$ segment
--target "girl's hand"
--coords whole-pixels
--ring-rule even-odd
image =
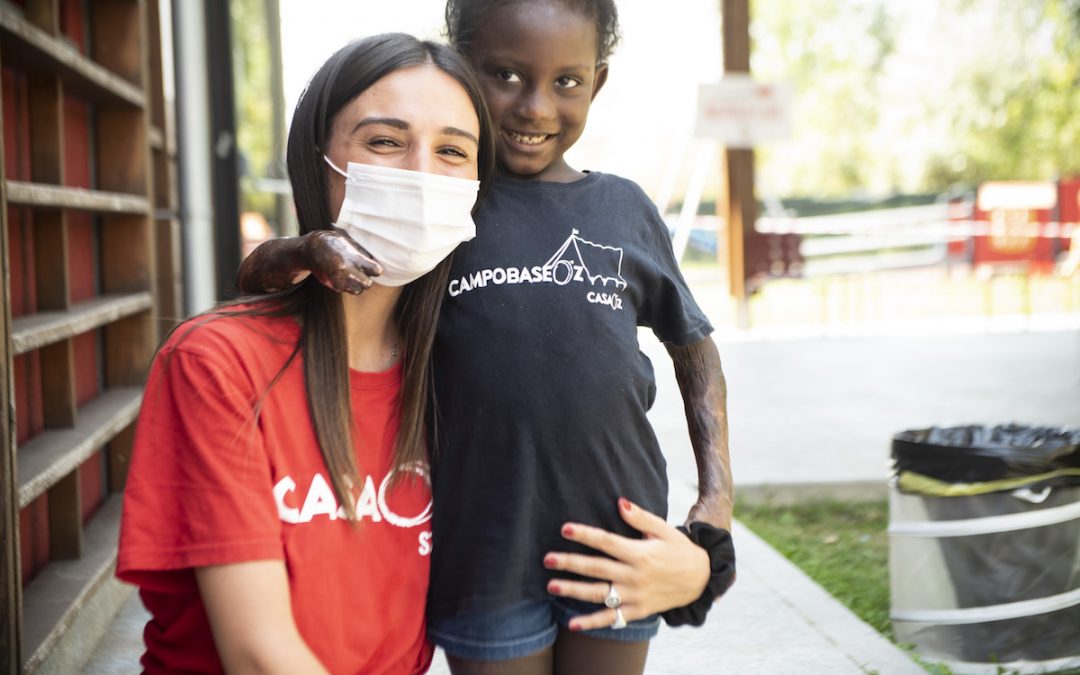
[[[313,274],[320,283],[334,291],[358,294],[371,287],[373,278],[384,271],[368,252],[340,229],[313,231],[301,236],[276,238],[263,242],[241,263],[237,278],[238,289],[245,294],[260,294],[279,291],[296,284]]]
[[[358,294],[371,287],[373,282],[371,278],[382,274],[382,268],[366,250],[340,229],[335,228],[328,230],[317,230],[304,235],[301,251],[306,261],[305,269],[310,271],[320,283],[335,291]],[[307,276],[302,272],[300,276],[293,279],[293,284]]]
[[[644,539],[631,539],[594,527],[573,523],[564,524],[562,533],[565,538],[597,550],[611,557],[554,552],[545,555],[544,567],[598,579],[594,583],[553,578],[548,584],[548,593],[603,605],[613,583],[622,600],[620,608],[625,621],[639,620],[660,612],[690,604],[702,595],[710,576],[709,554],[664,520],[625,499],[619,499],[619,511],[625,522],[644,534]],[[604,609],[594,613],[574,618],[569,624],[572,631],[610,627],[616,620],[615,609]]]

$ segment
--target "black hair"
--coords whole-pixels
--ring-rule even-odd
[[[469,55],[474,45],[475,34],[481,29],[485,21],[493,11],[501,7],[526,0],[447,0],[445,8],[445,35],[450,44],[463,53]],[[597,64],[606,63],[620,40],[620,33],[617,9],[614,0],[549,0],[561,4],[569,9],[595,21],[597,36]]]

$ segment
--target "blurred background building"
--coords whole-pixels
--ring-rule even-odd
[[[179,320],[230,296],[241,257],[266,237],[297,232],[283,159],[290,112],[312,71],[347,40],[396,29],[440,40],[441,0],[0,0],[0,59],[3,139],[0,181],[0,256],[3,272],[0,319],[0,409],[10,412],[0,426],[0,672],[75,672],[108,627],[108,619],[132,592],[112,579],[121,490],[145,368],[162,336]],[[721,335],[803,335],[1080,326],[1080,0],[754,0],[747,25],[749,70],[758,83],[784,85],[792,92],[788,137],[754,146],[742,265],[746,291],[732,295],[728,219],[731,156],[717,140],[696,135],[698,85],[722,78],[730,13],[746,0],[621,1],[623,37],[583,138],[569,156],[575,167],[622,174],[641,183],[668,219],[687,274]]]

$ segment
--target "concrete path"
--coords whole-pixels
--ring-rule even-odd
[[[719,341],[728,386],[733,470],[737,486],[753,492],[766,485],[799,490],[801,484],[883,484],[888,475],[891,435],[901,430],[937,425],[1018,423],[1080,426],[1080,331],[1040,332],[893,337],[844,337],[773,341]],[[682,421],[677,411],[659,412],[653,422],[665,440],[671,478],[695,476],[689,442],[677,432]],[[655,357],[653,362],[662,386],[674,380],[666,358]]]

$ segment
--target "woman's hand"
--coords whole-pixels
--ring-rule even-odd
[[[690,604],[702,595],[710,576],[709,554],[664,520],[625,499],[619,499],[619,512],[625,521],[644,535],[644,539],[631,539],[594,527],[573,523],[565,523],[562,532],[565,538],[597,550],[611,557],[555,552],[548,553],[544,560],[545,567],[597,579],[594,583],[553,578],[548,584],[548,593],[603,605],[613,583],[622,601],[620,608],[625,621],[639,620],[666,610]],[[610,627],[616,620],[615,609],[604,609],[592,614],[577,617],[570,622],[571,631]]]
[[[382,274],[382,268],[367,251],[340,229],[313,231],[298,237],[284,237],[269,240],[259,245],[241,264],[238,274],[237,284],[240,291],[246,294],[259,294],[277,291],[300,282],[311,274],[323,285],[335,291],[359,294],[372,285],[372,277]]]

